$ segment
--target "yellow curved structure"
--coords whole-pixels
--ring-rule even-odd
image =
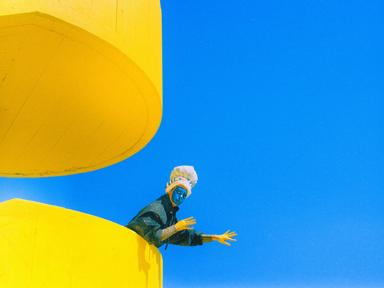
[[[17,199],[0,203],[0,288],[52,287],[57,288],[65,287],[78,288],[90,287],[95,288],[155,288],[162,287],[162,258],[157,248],[149,244],[137,234],[126,228],[100,218],[66,209],[39,203]]]
[[[97,0],[89,1],[67,0],[1,0],[0,5],[0,176],[13,177],[32,177],[65,175],[90,171],[111,165],[127,158],[143,148],[154,135],[160,124],[162,112],[161,14],[160,0]]]

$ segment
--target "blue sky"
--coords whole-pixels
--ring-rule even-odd
[[[229,248],[212,242],[202,247],[169,247],[166,251],[162,250],[164,262],[164,287],[263,287],[268,288],[327,287],[384,287],[384,153],[383,148],[384,110],[383,51],[384,5],[382,1],[316,1],[187,0],[183,1],[162,1],[163,13],[164,107],[162,125],[154,138],[142,151],[123,162],[95,172],[64,177],[35,179],[14,179],[0,178],[0,200],[17,197],[49,203],[93,214],[125,225],[139,209],[163,193],[163,188],[173,166],[183,164],[195,165],[200,178],[192,196],[180,207],[179,218],[194,216],[197,220],[196,229],[209,233],[221,233],[230,228],[238,232],[238,242]]]

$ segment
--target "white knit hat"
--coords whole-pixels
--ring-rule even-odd
[[[193,166],[189,166],[183,165],[185,166],[178,166],[173,169],[170,176],[170,181],[167,183],[166,190],[167,193],[173,189],[177,186],[180,186],[184,187],[187,191],[187,197],[190,196],[192,188],[197,184],[198,178],[197,174]]]

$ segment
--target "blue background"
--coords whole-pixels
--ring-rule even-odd
[[[180,1],[163,1],[164,111],[161,127],[152,141],[139,153],[123,162],[95,172],[64,177],[36,179],[14,179],[0,178],[0,201],[17,197],[49,203],[87,212],[125,225],[145,205],[162,194],[172,168],[181,164],[195,165],[200,179],[190,198],[180,207],[179,218],[194,216],[198,222],[195,229],[209,233],[222,233],[229,228],[238,232],[238,242],[229,247],[214,243],[192,248],[171,246],[164,253],[164,287],[384,287],[384,207],[383,98],[384,94],[383,51],[384,5],[382,1],[326,0],[318,1],[184,0]]]

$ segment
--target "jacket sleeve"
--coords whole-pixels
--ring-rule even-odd
[[[147,240],[149,243],[159,247],[164,243],[160,240],[161,236],[161,229],[162,225],[160,217],[154,212],[147,212],[131,221],[127,226],[129,228],[137,233]]]
[[[202,237],[202,233],[198,232],[195,230],[184,230],[179,232],[178,232],[169,238],[169,243],[177,245],[188,246],[194,246],[201,245],[203,244]]]

